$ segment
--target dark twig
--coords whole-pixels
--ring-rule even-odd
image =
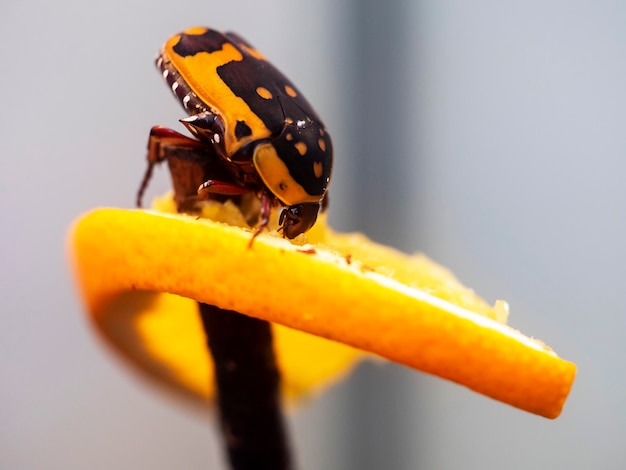
[[[281,411],[279,383],[279,374],[272,345],[272,336],[270,323],[231,311],[200,303],[200,312],[208,343],[215,365],[215,377],[221,426],[231,466],[235,470],[267,469],[283,470],[292,469]]]
[[[215,378],[220,422],[227,453],[233,470],[288,470],[292,468],[281,410],[280,395],[280,378],[273,349],[271,328],[269,323],[231,311],[200,303],[199,308],[207,339],[207,343],[215,365]],[[207,147],[165,147],[163,160],[168,162],[173,184],[175,200],[179,211],[194,211],[198,186],[204,181],[214,178],[226,181],[228,175],[217,157]],[[140,189],[139,196],[144,192],[149,171]]]

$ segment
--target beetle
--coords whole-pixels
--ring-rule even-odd
[[[175,35],[165,43],[157,57],[156,64],[167,84],[189,115],[179,120],[194,137],[189,137],[162,126],[152,127],[148,144],[148,168],[137,195],[137,205],[141,207],[141,200],[155,165],[173,156],[195,162],[204,169],[204,177],[193,198],[199,200],[222,196],[235,196],[253,192],[260,197],[260,216],[255,236],[267,227],[272,207],[282,206],[279,223],[283,236],[291,239],[311,228],[325,203],[333,162],[332,141],[321,119],[297,88],[255,48],[235,33],[223,33],[204,27],[195,27]]]

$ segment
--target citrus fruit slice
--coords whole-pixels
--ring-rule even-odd
[[[205,403],[213,394],[211,379],[212,369],[197,308],[197,301],[273,322],[275,330],[275,346],[286,394],[293,396],[312,391],[341,374],[367,352],[455,382],[500,401],[549,418],[558,417],[576,374],[576,365],[562,359],[542,343],[525,336],[505,324],[508,308],[503,301],[491,307],[470,290],[462,286],[450,272],[421,255],[409,256],[370,241],[362,235],[333,233],[322,218],[312,231],[292,242],[265,232],[251,241],[253,231],[217,221],[234,217],[228,205],[210,206],[211,220],[166,212],[118,209],[97,209],[80,217],[72,228],[70,248],[79,289],[94,325],[111,346],[140,371],[181,393]]]

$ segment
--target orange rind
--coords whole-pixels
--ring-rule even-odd
[[[97,209],[78,218],[71,232],[70,249],[79,289],[93,323],[105,339],[138,370],[190,397],[206,403],[214,393],[211,387],[212,368],[197,308],[197,301],[269,321],[274,325],[276,352],[286,394],[293,397],[315,390],[350,368],[366,352],[447,379],[515,407],[550,418],[559,416],[575,377],[576,365],[560,358],[545,344],[525,336],[505,324],[508,307],[501,300],[492,307],[458,282],[450,272],[421,255],[407,255],[375,243],[361,235],[333,233],[323,219],[307,235],[291,241],[263,232],[250,243],[253,231],[214,220],[168,213],[172,209],[160,207],[160,211]],[[212,215],[213,219],[230,218],[222,213],[233,209],[226,205]]]

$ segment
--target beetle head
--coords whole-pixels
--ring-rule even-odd
[[[316,222],[320,207],[320,203],[305,203],[287,207],[282,210],[279,220],[279,224],[282,228],[284,236],[290,239],[294,238],[300,234],[309,230]]]

